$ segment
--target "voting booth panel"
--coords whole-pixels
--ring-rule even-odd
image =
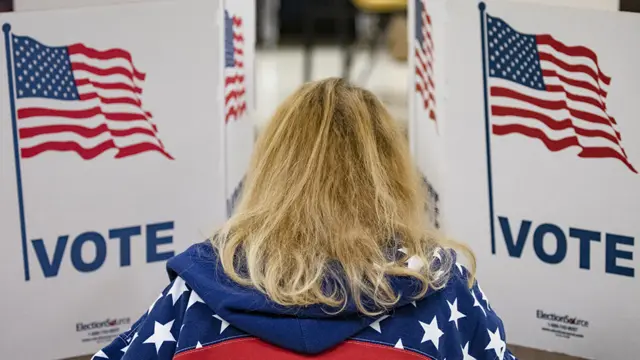
[[[131,326],[168,283],[164,261],[210,235],[227,217],[227,204],[232,197],[226,192],[228,164],[234,163],[232,179],[237,182],[238,174],[246,172],[247,161],[228,155],[226,145],[254,138],[250,127],[230,127],[249,120],[251,107],[241,119],[225,121],[225,10],[223,1],[192,0],[169,2],[153,2],[40,12],[2,14],[3,43],[0,70],[0,222],[3,281],[2,319],[12,328],[0,338],[0,347],[8,357],[42,360],[93,353]],[[253,38],[244,44],[243,62],[253,64]],[[245,15],[244,26],[252,31],[253,13]],[[245,92],[252,93],[253,79],[244,81]]]
[[[223,96],[226,139],[226,180],[227,202],[227,215],[231,215],[242,189],[244,178],[249,165],[254,143],[254,129],[252,115],[255,109],[255,69],[254,65],[255,53],[255,0],[224,0],[224,68],[223,72],[224,86]]]
[[[13,0],[13,7],[14,11],[24,11],[45,10],[49,10],[67,8],[77,8],[91,6],[97,6],[116,5],[128,3],[151,2],[156,2],[167,1],[165,0]]]
[[[640,17],[628,14],[489,1],[479,4],[458,0],[427,0],[427,9],[444,6],[444,22],[432,21],[434,34],[444,32],[445,52],[434,52],[435,60],[447,63],[442,87],[436,82],[438,117],[438,129],[443,146],[440,153],[415,152],[419,163],[427,163],[427,157],[441,156],[437,177],[441,180],[443,224],[450,235],[471,245],[479,261],[478,277],[494,309],[504,319],[509,343],[596,359],[634,359],[640,347],[627,336],[640,331],[640,315],[635,308],[640,296],[636,274],[636,237],[640,230],[635,218],[640,211],[640,179],[637,172],[640,162],[640,123],[636,120],[638,112],[640,49],[632,45],[640,28]],[[415,132],[416,150],[431,140],[426,134]],[[416,110],[413,121],[417,124],[430,121]]]
[[[444,144],[441,134],[446,123],[444,119],[444,113],[439,105],[444,102],[443,91],[436,91],[445,87],[444,78],[446,64],[444,60],[444,50],[447,45],[444,38],[445,32],[437,29],[444,29],[445,16],[438,16],[444,13],[445,7],[443,2],[425,3],[420,0],[414,0],[408,2],[408,17],[414,22],[410,23],[408,34],[411,54],[408,58],[410,72],[409,91],[410,97],[409,101],[410,107],[409,130],[409,138],[413,152],[418,155],[418,167],[423,175],[423,179],[429,198],[428,214],[431,221],[438,227],[442,227],[440,219],[442,215],[440,206],[443,196],[443,177]]]

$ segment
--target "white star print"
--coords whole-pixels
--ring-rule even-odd
[[[193,290],[192,289],[188,302],[188,304],[185,311],[187,310],[196,303],[201,302],[199,303],[204,303],[203,301],[197,293]]]
[[[447,302],[449,306],[451,314],[450,317],[449,322],[453,321],[457,329],[459,328],[458,325],[458,320],[462,318],[466,317],[466,315],[460,312],[458,308],[457,302],[457,298],[451,303]]]
[[[499,327],[497,327],[495,333],[487,329],[488,334],[490,338],[490,341],[485,350],[494,350],[496,355],[499,360],[503,360],[505,354],[506,348],[506,344],[502,339],[500,335]]]
[[[109,359],[107,355],[101,350],[95,354],[91,359],[92,360],[97,359],[95,358],[100,358]]]
[[[172,286],[167,295],[172,295],[173,305],[175,305],[178,300],[182,295],[184,292],[188,291],[185,281],[181,278],[177,277],[174,281]]]
[[[383,332],[381,330],[380,322],[384,320],[389,317],[389,315],[385,315],[383,316],[382,316],[378,319],[369,325],[372,328],[379,333]]]
[[[159,353],[159,350],[164,342],[175,342],[175,339],[171,333],[171,329],[173,324],[175,320],[173,320],[165,324],[162,324],[156,321],[154,324],[154,332],[148,339],[144,341],[144,344],[151,343],[155,344],[156,352]]]
[[[220,334],[222,334],[222,333],[230,324],[219,316],[220,315],[216,315],[218,314],[212,316],[220,321],[221,321]]]
[[[416,301],[412,301],[411,304],[415,307],[417,307],[417,305]]]
[[[203,347],[201,343],[198,341],[196,347],[196,349],[201,348]]]
[[[152,313],[151,312],[158,300],[160,300],[163,296],[163,294],[161,293],[152,304],[148,310],[148,313]],[[45,90],[45,94],[46,96],[46,92]]]
[[[473,289],[471,289],[471,293],[473,297],[474,301],[473,307],[480,307],[480,308],[485,316],[486,316],[486,312],[484,308],[479,302],[477,298]]]
[[[431,341],[434,345],[437,350],[439,348],[439,344],[440,338],[444,333],[440,329],[438,325],[437,318],[435,315],[431,322],[431,323],[427,324],[423,322],[419,321],[420,324],[424,330],[424,334],[421,343],[423,343],[427,341]]]
[[[463,360],[475,360],[477,359],[470,355],[469,355],[468,351],[469,345],[469,341],[462,349]]]
[[[464,273],[464,266],[457,262],[456,261],[456,266],[457,266],[460,272],[460,273],[464,275],[465,271]]]
[[[487,305],[487,309],[490,310],[491,310],[491,305],[490,307],[489,301],[479,284],[477,285],[480,292],[483,300],[485,301]]]
[[[402,344],[402,340],[401,337],[395,345],[394,348],[403,349],[404,349],[403,342]]]

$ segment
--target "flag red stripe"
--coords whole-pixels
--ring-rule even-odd
[[[229,85],[231,85],[237,82],[244,83],[244,75],[235,75],[233,76],[227,76],[225,79],[225,87]]]
[[[233,90],[228,93],[225,97],[225,104],[230,102],[233,99],[242,97],[245,93],[246,92],[244,88],[243,88],[239,90]]]
[[[432,55],[428,53],[425,53],[423,57],[419,49],[416,49],[415,54],[417,61],[416,67],[419,67],[422,71],[426,71],[430,73],[433,71],[432,65],[431,61]]]
[[[115,158],[122,158],[135,155],[146,152],[153,151],[158,152],[162,154],[167,158],[171,160],[175,159],[161,147],[157,146],[156,144],[150,143],[144,142],[146,143],[140,143],[124,147],[119,148]]]
[[[497,86],[493,86],[490,90],[491,96],[516,99],[522,101],[550,110],[561,110],[566,109],[572,116],[590,122],[608,125],[611,126],[612,122],[608,119],[595,114],[571,108],[565,100],[545,100],[526,95],[510,89]]]
[[[232,21],[234,26],[242,26],[242,18],[237,16],[233,16]]]
[[[122,75],[128,78],[133,82],[137,81],[141,81],[144,79],[134,78],[135,76],[130,70],[120,66],[116,66],[103,69],[104,68],[100,68],[80,62],[71,62],[71,66],[73,71],[86,71],[98,76],[103,76]]]
[[[239,42],[244,42],[244,37],[241,33],[235,32],[233,34],[233,39]]]
[[[589,76],[598,84],[597,88],[601,89],[598,77],[595,71],[591,67],[581,64],[569,64],[558,58],[550,54],[542,52],[538,52],[541,61],[547,61],[552,63],[564,70],[568,72],[579,73],[585,74]]]
[[[143,114],[127,113],[115,113],[105,112],[99,107],[97,106],[86,109],[78,110],[62,110],[46,108],[39,108],[35,107],[27,108],[22,108],[17,111],[18,119],[25,119],[33,117],[62,117],[72,119],[86,119],[98,115],[103,115],[106,119],[116,121],[147,120],[147,116]]]
[[[99,99],[101,103],[108,104],[126,104],[138,106],[141,106],[141,100],[127,97],[119,97],[113,98],[105,97],[101,96],[95,92],[90,93],[84,93],[79,95],[79,100],[86,100]]]
[[[99,144],[92,148],[83,148],[79,143],[71,141],[51,141],[27,148],[21,148],[21,154],[22,158],[30,158],[47,151],[69,151],[76,152],[82,159],[89,160],[95,158],[104,152],[110,149],[117,148],[113,140],[108,140],[100,144]]]
[[[603,98],[606,98],[607,94],[607,91],[597,87],[590,83],[585,81],[573,79],[559,74],[553,70],[547,70],[543,69],[542,73],[544,77],[555,77],[567,84],[570,85],[594,92]]]
[[[605,84],[610,85],[611,78],[603,73],[599,66],[598,58],[596,54],[590,49],[586,47],[582,46],[568,46],[556,40],[550,35],[545,34],[543,35],[537,35],[536,40],[538,45],[547,45],[553,48],[557,51],[564,54],[570,56],[585,57],[591,59],[594,63],[598,70],[598,76]]]
[[[246,111],[246,102],[245,104],[244,102],[237,106],[231,106],[227,111],[225,118],[225,123],[234,118],[238,118],[241,115]]]
[[[417,66],[416,69],[416,75],[418,75],[425,83],[429,85],[433,88],[435,88],[435,85],[433,80],[429,74],[424,72],[424,70]]]
[[[545,89],[549,92],[560,92],[565,94],[568,99],[575,101],[587,103],[595,106],[606,112],[606,106],[599,99],[595,99],[591,97],[587,96],[580,95],[572,93],[565,88],[564,86],[560,85],[547,85]]]
[[[93,138],[105,133],[108,133],[115,137],[122,137],[137,134],[142,134],[156,137],[155,132],[146,128],[136,127],[125,129],[109,129],[106,124],[102,124],[95,128],[90,128],[78,125],[48,125],[19,129],[19,135],[20,139],[26,139],[41,135],[46,135],[62,133],[74,133],[86,138]]]
[[[81,54],[94,59],[103,60],[110,60],[120,58],[127,60],[131,65],[134,73],[137,78],[144,80],[146,76],[146,74],[139,71],[134,67],[131,55],[128,51],[122,49],[114,48],[116,49],[102,50],[102,51],[90,48],[82,44],[75,44],[68,47],[69,55]]]
[[[416,82],[416,89],[415,87],[416,92],[420,93],[424,99],[424,103],[428,105],[431,101],[435,106],[435,98],[433,92],[432,92],[425,88],[423,84]]]
[[[498,117],[511,116],[536,120],[553,130],[561,130],[572,129],[579,135],[589,137],[599,137],[604,138],[618,145],[619,145],[618,139],[612,134],[602,130],[585,129],[574,125],[570,119],[556,120],[542,113],[524,109],[495,105],[491,106],[492,115]]]
[[[115,157],[122,158],[139,154],[144,152],[153,151],[158,152],[173,161],[173,157],[157,145],[149,143],[141,143],[121,148],[117,147],[113,140],[108,140],[91,148],[84,148],[76,142],[68,141],[53,142],[55,141],[48,142],[31,147],[21,149],[21,154],[22,158],[30,158],[47,151],[71,151],[76,153],[82,158],[86,160],[90,160],[111,149],[119,149]]]
[[[435,105],[435,98],[433,93],[425,89],[422,84],[418,83],[416,85],[416,90],[417,92],[421,92],[426,98],[425,100],[425,104],[428,104],[429,102],[430,101],[434,103]]]
[[[532,138],[540,140],[549,150],[555,152],[560,151],[572,146],[577,146],[581,148],[580,157],[587,158],[614,158],[621,161],[632,171],[637,173],[633,167],[624,156],[612,148],[600,147],[581,147],[576,136],[556,140],[550,139],[541,129],[531,128],[519,124],[501,125],[494,124],[492,127],[493,133],[497,135],[520,134]]]
[[[542,141],[547,148],[548,149],[553,152],[560,151],[572,146],[580,146],[577,137],[574,136],[557,140],[550,139],[541,129],[533,128],[518,124],[500,125],[494,124],[492,127],[493,133],[497,135],[520,134]]]
[[[80,79],[76,79],[76,86],[90,85],[89,84],[96,88],[100,89],[109,90],[119,90],[130,91],[138,94],[142,94],[142,89],[139,87],[120,82],[111,83],[107,83],[96,81],[89,79],[84,78]]]
[[[578,156],[585,158],[614,158],[618,159],[624,163],[629,169],[635,173],[638,173],[633,166],[626,157],[620,154],[616,151],[610,148],[604,147],[593,147],[589,148],[584,148]]]

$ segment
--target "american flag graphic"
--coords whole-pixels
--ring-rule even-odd
[[[224,45],[225,51],[225,83],[224,87],[225,105],[225,123],[235,118],[236,120],[246,111],[245,86],[244,55],[244,40],[242,18],[238,16],[230,16],[229,12],[225,10],[225,41]]]
[[[145,75],[134,66],[130,52],[122,49],[97,50],[79,43],[67,46],[47,46],[30,37],[13,35],[13,70],[15,74],[15,100],[21,158],[30,158],[49,151],[73,151],[86,160],[92,159],[109,150],[116,149],[115,158],[122,158],[150,151],[159,153],[172,160],[158,136],[158,128],[151,122],[152,114],[144,110],[140,98]]]
[[[600,68],[598,57],[594,51],[584,46],[568,46],[548,34],[536,35],[523,34],[515,30],[502,19],[487,15],[487,32],[490,98],[493,134],[500,135],[518,134],[539,140],[551,151],[556,152],[572,147],[580,148],[578,156],[584,158],[611,158],[619,160],[632,171],[637,172],[630,162],[622,145],[621,135],[617,128],[616,121],[608,112],[606,101],[611,80]]]
[[[427,12],[424,0],[415,0],[416,7],[415,8],[416,23],[415,36],[415,50],[416,92],[422,97],[424,109],[428,112],[429,118],[436,121],[435,108],[435,84],[433,76],[433,57],[434,49],[432,37],[432,29],[431,18]]]
[[[425,210],[427,214],[429,219],[435,227],[435,228],[440,229],[440,205],[439,201],[440,199],[439,194],[431,183],[427,179],[423,174],[423,185],[426,189],[427,193],[427,200],[425,206]]]

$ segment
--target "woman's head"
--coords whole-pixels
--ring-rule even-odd
[[[430,229],[425,218],[425,199],[421,180],[412,161],[403,132],[378,99],[370,92],[338,79],[333,78],[304,85],[283,102],[258,139],[241,198],[235,213],[214,241],[225,271],[236,282],[257,288],[277,303],[287,306],[296,305],[324,304],[341,307],[348,297],[365,313],[380,311],[393,305],[399,298],[388,282],[389,276],[412,276],[422,284],[420,296],[430,287],[442,286],[442,271],[437,273],[429,266],[435,250],[443,245],[436,232]],[[396,257],[398,248],[404,248],[407,254],[420,258],[426,265],[419,271],[407,269],[405,257]],[[451,257],[445,255],[444,266],[450,266]],[[327,291],[327,281],[338,285]]]

